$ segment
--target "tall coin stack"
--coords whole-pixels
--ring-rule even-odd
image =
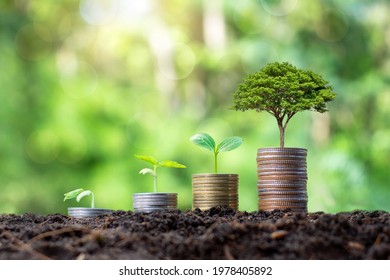
[[[238,174],[193,174],[192,179],[192,189],[193,205],[193,209],[198,208],[202,210],[206,210],[212,207],[221,206],[226,206],[236,210],[238,210],[238,180],[239,182]]]
[[[290,209],[294,211],[302,211],[307,212],[307,203],[308,199],[307,194],[307,166],[306,162],[307,150],[299,148],[260,148],[257,153],[258,195],[258,210],[270,211],[277,209]]]

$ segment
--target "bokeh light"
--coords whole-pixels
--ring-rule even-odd
[[[54,133],[50,131],[36,131],[30,135],[26,142],[26,150],[29,157],[34,161],[41,164],[46,164],[51,162],[57,158],[59,150],[59,141],[58,136]]]
[[[19,29],[16,35],[15,40],[15,46],[17,51],[20,56],[27,60],[36,61],[41,59],[45,57],[50,53],[51,49],[50,35],[49,30],[45,26],[41,25],[27,24]]]
[[[293,12],[298,4],[299,0],[260,0],[260,2],[265,10],[270,14],[274,16],[284,16],[289,14]]]
[[[92,25],[96,25],[98,26],[102,25],[107,24],[113,21],[117,13],[118,9],[117,1],[113,0],[82,0],[80,3],[80,14],[83,19],[88,23]]]
[[[234,12],[233,18],[236,24],[241,31],[251,35],[258,34],[262,32],[267,28],[271,28],[272,20],[272,16],[260,5],[259,5],[257,1],[246,0],[242,1],[237,1],[235,4],[233,14]]]
[[[161,48],[157,58],[158,64],[158,68],[163,75],[168,79],[177,80],[183,79],[189,76],[193,72],[196,62],[196,57],[194,53],[191,48],[187,45],[181,43],[177,43],[173,45],[160,46]]]
[[[347,33],[349,28],[349,24],[347,16],[342,12],[338,10],[334,9],[325,9],[322,14],[321,19],[317,26],[316,31],[319,37],[325,41],[331,42],[335,42],[345,37]]]

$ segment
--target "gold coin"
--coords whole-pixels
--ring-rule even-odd
[[[239,186],[236,184],[228,184],[224,183],[220,184],[213,184],[209,183],[211,184],[203,183],[205,184],[193,184],[192,187],[196,187],[211,188],[225,188],[227,187],[232,188],[236,188]]]
[[[194,179],[221,179],[238,180],[239,177],[238,174],[210,174],[204,173],[206,174],[193,174],[192,177]]]

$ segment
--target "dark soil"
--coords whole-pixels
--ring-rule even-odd
[[[180,211],[158,212],[147,214],[119,211],[108,216],[78,219],[59,214],[41,216],[32,214],[16,215],[0,215],[0,259],[100,259],[187,259],[305,259],[390,259],[390,213],[382,211],[359,211],[331,214],[321,212],[304,214],[287,211],[255,212],[243,212],[225,208],[213,208],[208,211]]]

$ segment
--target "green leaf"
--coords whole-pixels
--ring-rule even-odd
[[[149,168],[145,168],[143,169],[139,172],[139,173],[143,175],[149,174],[150,175],[154,177],[158,176],[157,175],[155,171]]]
[[[84,191],[78,194],[76,200],[78,202],[80,202],[81,199],[86,196],[92,195],[92,192],[88,190],[87,190],[85,191]]]
[[[162,161],[161,160],[158,164],[158,166],[164,167],[179,168],[186,168],[186,166],[174,161],[166,160]]]
[[[216,153],[230,151],[235,149],[239,147],[243,142],[242,138],[235,136],[224,139],[217,147]]]
[[[74,190],[64,194],[64,201],[67,201],[65,200],[76,198],[80,193],[84,192],[84,189],[80,188],[75,190]]]
[[[153,165],[158,165],[158,162],[156,158],[155,160],[155,158],[151,156],[135,155],[133,155],[137,158],[152,164]]]
[[[91,199],[91,208],[94,208],[94,195],[92,191],[88,190],[84,191],[83,191],[77,195],[76,201],[79,202],[80,202],[81,199],[85,196],[91,195],[89,196],[93,197]],[[83,189],[78,189],[81,190]]]
[[[214,151],[215,149],[215,142],[213,138],[209,135],[205,133],[200,133],[193,135],[190,139],[190,141],[199,146],[211,151]]]

